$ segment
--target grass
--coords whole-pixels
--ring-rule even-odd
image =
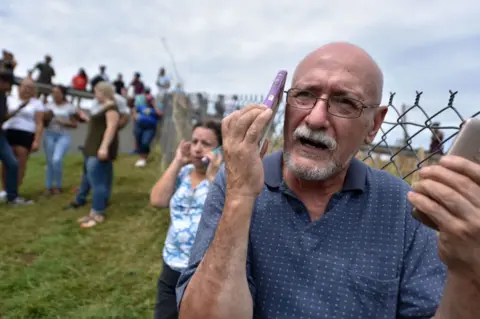
[[[148,192],[160,174],[157,164],[145,169],[135,169],[133,165],[136,158],[129,156],[119,158],[115,164],[115,178],[111,205],[108,210],[108,218],[104,224],[92,229],[80,229],[75,219],[88,213],[88,206],[76,211],[63,211],[62,207],[74,198],[73,188],[79,185],[82,168],[82,159],[79,154],[67,157],[64,170],[64,194],[48,198],[41,196],[43,190],[45,159],[39,155],[31,158],[21,194],[38,201],[33,205],[20,207],[0,206],[0,318],[145,318],[152,318],[156,292],[156,283],[161,267],[161,253],[169,219],[167,210],[152,209],[148,203]]]
[[[93,229],[81,230],[76,222],[77,218],[88,213],[88,206],[76,211],[63,211],[62,207],[74,198],[72,189],[79,185],[82,169],[82,159],[80,155],[71,155],[65,160],[64,185],[66,192],[62,195],[48,198],[41,196],[43,189],[45,160],[41,155],[30,158],[27,175],[22,190],[22,194],[37,201],[36,205],[19,207],[0,205],[0,318],[81,318],[152,318],[156,292],[156,281],[161,268],[161,252],[169,221],[168,210],[157,210],[148,206],[148,192],[160,174],[159,166],[154,163],[148,168],[138,169],[133,168],[135,157],[125,156],[118,159],[115,164],[115,178],[111,205],[108,210],[108,220],[103,224]],[[385,168],[395,174],[391,166]]]

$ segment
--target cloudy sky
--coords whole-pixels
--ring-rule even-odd
[[[359,1],[347,0],[325,1],[303,0],[293,1],[279,0],[205,1],[183,0],[174,1],[134,0],[69,1],[65,0],[0,0],[1,46],[14,52],[18,61],[17,74],[22,75],[47,53],[52,55],[57,74],[56,81],[68,84],[80,66],[86,68],[89,75],[94,75],[99,64],[106,64],[110,78],[121,72],[129,79],[134,71],[140,71],[148,84],[153,85],[159,67],[164,65],[174,78],[173,64],[162,43],[162,36],[166,39],[187,90],[214,93],[264,94],[278,69],[285,69],[292,73],[296,64],[308,52],[323,44],[333,41],[350,41],[366,49],[378,62],[385,74],[384,101],[388,102],[388,92],[396,92],[395,105],[412,104],[417,90],[423,91],[421,104],[429,115],[447,105],[450,89],[459,91],[455,101],[456,108],[467,117],[480,110],[478,83],[480,72],[480,22],[480,3],[472,0],[419,0],[367,0]],[[458,116],[451,112],[446,112],[437,119],[446,125],[458,125]],[[409,114],[409,121],[424,122],[424,116],[417,110]],[[428,143],[429,133],[419,135],[418,143]],[[400,136],[400,130],[394,130],[395,139]],[[391,111],[388,120],[393,121],[395,117]]]

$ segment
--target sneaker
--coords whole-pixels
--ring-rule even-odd
[[[7,196],[7,195],[6,191],[2,190],[1,192],[0,190],[0,200],[6,200]]]
[[[146,165],[147,164],[145,159],[140,159],[135,163],[135,167],[145,167]]]
[[[27,200],[23,198],[19,197],[18,197],[13,200],[9,201],[8,200],[8,204],[13,205],[27,205],[35,203],[31,200]]]

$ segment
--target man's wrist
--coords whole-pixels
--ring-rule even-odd
[[[446,284],[441,302],[434,318],[437,319],[455,319],[459,318],[466,319],[477,319],[480,312],[480,303],[477,301],[480,300],[480,291],[475,285],[475,278],[471,274],[467,275],[462,272],[458,272],[449,270],[447,273],[447,277]]]
[[[225,202],[229,202],[228,203],[233,206],[237,206],[239,205],[241,206],[251,204],[252,206],[258,196],[256,196],[248,194],[243,194],[240,192],[238,192],[233,189],[229,189],[227,188],[225,196]]]

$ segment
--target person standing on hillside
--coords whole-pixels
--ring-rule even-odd
[[[120,72],[117,76],[116,80],[113,83],[113,84],[115,88],[115,92],[120,95],[122,95],[124,94],[123,91],[125,88],[125,84],[123,80],[123,76]]]
[[[77,195],[76,203],[85,203],[87,192],[84,190],[88,188],[92,190],[92,202],[90,213],[86,216],[78,220],[81,228],[91,228],[103,222],[106,216],[105,213],[110,193],[110,186],[113,169],[113,163],[117,156],[119,143],[118,132],[119,122],[120,116],[115,97],[115,92],[113,86],[107,82],[104,81],[97,83],[94,89],[95,98],[99,105],[90,115],[86,120],[88,121],[88,127],[84,145],[85,166],[86,170],[81,183],[80,190]]]
[[[136,167],[146,167],[148,156],[150,154],[151,144],[157,133],[158,125],[163,114],[160,108],[156,104],[154,98],[151,96],[149,88],[147,93],[136,96],[135,107],[133,110],[133,117],[135,121],[134,128],[134,134],[139,156],[140,157],[135,164]]]
[[[84,147],[80,150],[82,150],[84,157],[82,180],[80,188],[76,190],[76,198],[67,205],[63,207],[64,210],[71,209],[77,209],[86,205],[86,200],[91,188],[91,186],[87,176],[87,157],[84,151]],[[131,115],[131,111],[127,104],[126,98],[121,95],[115,93],[114,96],[115,103],[118,109],[119,117],[117,128],[118,132],[125,128],[130,120]],[[84,110],[77,109],[76,117],[78,121],[88,123],[91,115],[99,113],[103,109],[103,105],[99,100],[95,99],[88,115]],[[114,167],[107,171],[107,176],[106,205],[108,205],[111,198],[114,176]]]
[[[159,103],[163,105],[165,104],[165,98],[167,93],[171,86],[171,81],[169,77],[166,73],[165,68],[161,67],[163,68],[160,68],[156,83],[157,87],[157,103]]]
[[[6,120],[2,126],[6,138],[13,151],[18,164],[18,171],[17,182],[19,187],[22,183],[26,172],[28,160],[31,154],[39,149],[44,130],[44,123],[45,107],[41,101],[35,97],[36,90],[35,83],[29,79],[24,79],[20,85],[17,94],[8,96],[8,112]],[[3,184],[5,190],[8,173],[4,166],[3,175]],[[7,194],[3,190],[0,194],[0,198],[5,197]]]
[[[5,53],[4,56],[0,61],[0,160],[3,164],[5,175],[5,198],[9,204],[26,204],[33,203],[18,196],[18,176],[19,164],[8,141],[2,128],[3,125],[9,116],[8,114],[7,93],[10,92],[14,79],[14,71],[15,65],[9,58],[5,59]]]
[[[88,77],[85,70],[81,68],[78,73],[78,74],[73,77],[72,82],[72,86],[75,90],[82,91],[86,91],[88,83]],[[80,106],[81,99],[80,95],[77,100],[77,106]],[[74,95],[73,97],[72,95],[71,103],[73,104],[75,99]]]
[[[99,70],[99,74],[96,75],[91,81],[91,91],[93,92],[96,85],[97,84],[100,82],[104,81],[106,82],[110,82],[110,80],[106,72],[106,66],[104,65],[100,65]]]
[[[32,72],[35,72],[35,70],[39,70],[39,74],[36,80],[36,82],[43,84],[51,85],[52,83],[52,78],[56,76],[55,70],[52,65],[52,58],[50,55],[46,55],[45,58],[44,62],[39,62],[36,64],[32,70]],[[49,94],[38,94],[38,98],[41,98],[43,95],[43,103],[46,103],[48,95]]]
[[[225,117],[231,114],[235,111],[240,109],[240,107],[237,95],[233,95],[231,99],[227,102],[227,104],[225,108],[225,112],[223,116]]]
[[[38,70],[39,74],[36,80],[36,82],[44,84],[52,84],[52,78],[56,75],[55,70],[51,64],[52,60],[51,56],[46,54],[44,62],[39,62],[34,66],[33,71]]]
[[[46,105],[47,111],[51,113],[52,118],[46,126],[43,140],[47,166],[45,177],[45,190],[44,195],[56,195],[62,193],[63,175],[63,162],[71,143],[71,130],[77,127],[77,122],[75,117],[76,107],[67,100],[67,88],[63,86],[57,85],[52,90],[52,101]]]
[[[134,75],[132,82],[130,83],[130,87],[132,87],[134,96],[141,95],[139,94],[144,94],[145,90],[145,86],[142,80],[141,79],[141,74],[138,72],[137,71]]]

